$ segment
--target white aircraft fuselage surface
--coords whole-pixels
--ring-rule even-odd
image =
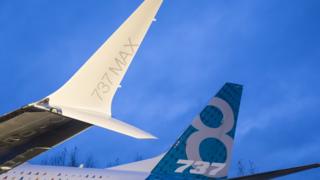
[[[7,179],[24,180],[28,179],[35,180],[49,180],[58,179],[64,180],[68,179],[71,180],[94,179],[106,179],[117,180],[126,179],[139,180],[146,179],[150,174],[152,170],[159,162],[164,155],[161,155],[154,158],[141,161],[113,167],[106,169],[81,168],[71,167],[47,166],[33,165],[26,163],[6,173],[7,174],[0,175],[0,179]]]
[[[31,179],[32,180],[53,180],[53,179],[57,180],[61,179],[62,180],[68,180],[66,179],[73,180],[93,179],[102,180],[106,179],[117,180],[142,180],[147,178],[151,174],[146,172],[124,171],[115,170],[101,169],[92,169],[82,168],[64,167],[44,166],[30,165],[26,164],[10,171],[6,175],[2,175],[1,179],[5,179],[9,180],[13,179],[20,180],[24,179],[25,180]]]

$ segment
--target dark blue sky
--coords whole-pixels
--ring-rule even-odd
[[[37,163],[64,147],[78,146],[82,158],[92,153],[100,168],[118,157],[122,163],[132,161],[138,152],[146,158],[154,156],[167,150],[190,123],[193,118],[226,81],[244,84],[244,93],[238,123],[232,165],[230,175],[237,175],[237,160],[254,161],[259,171],[263,171],[300,165],[310,163],[319,162],[320,142],[319,136],[320,114],[318,108],[320,104],[320,76],[319,72],[320,62],[320,0],[266,0],[262,1],[206,0],[198,1],[166,0],[157,17],[158,21],[154,23],[132,64],[114,100],[113,107],[114,116],[159,136],[159,140],[141,141],[98,128],[94,128],[74,138],[31,162]],[[85,0],[81,1],[75,0],[64,1],[34,0],[22,1],[0,0],[0,103],[0,114],[5,113],[26,104],[43,98],[62,85],[90,56],[132,12],[143,1],[139,0]],[[313,170],[282,179],[319,179],[320,170]]]

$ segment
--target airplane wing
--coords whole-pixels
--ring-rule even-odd
[[[15,111],[4,116],[0,117],[0,174],[1,174],[19,165],[58,144],[91,126],[91,124],[86,123],[59,115],[54,113],[31,106],[28,106]]]
[[[156,137],[148,133],[112,117],[111,110],[112,100],[128,68],[154,19],[156,14],[163,0],[145,0],[138,8],[89,59],[75,74],[71,79],[58,90],[42,100],[28,105],[15,111],[0,117],[0,174],[9,170],[17,166],[60,143],[94,125],[140,139],[151,139]]]
[[[295,173],[311,169],[315,168],[319,168],[320,166],[320,164],[312,164],[304,166],[303,166],[286,169],[271,171],[272,172],[267,172],[251,175],[241,177],[231,178],[228,180],[266,180],[280,177]]]
[[[50,109],[57,109],[64,116],[76,119],[80,121],[118,132],[130,136],[141,139],[146,139],[155,138],[154,136],[118,120],[112,118],[111,107],[113,98],[126,72],[155,17],[157,12],[162,4],[162,0],[145,0],[138,8],[111,36],[68,81],[59,89],[50,95],[45,99],[45,103],[35,103],[33,105],[39,108]]]

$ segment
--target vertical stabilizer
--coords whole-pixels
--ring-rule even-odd
[[[230,83],[226,83],[220,91],[213,97],[209,103],[194,120],[188,128],[167,153],[153,170],[151,174],[148,178],[149,180],[158,179],[215,179],[226,178],[228,170],[230,165],[234,138],[242,91],[242,86],[240,85]]]

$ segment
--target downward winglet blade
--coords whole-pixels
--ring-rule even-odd
[[[130,64],[142,42],[162,3],[162,0],[145,0],[138,8],[120,27],[89,59],[68,82],[55,92],[48,97],[44,102],[36,103],[36,105],[46,104],[45,109],[57,109],[59,113],[65,116],[108,129],[137,138],[155,138],[152,135],[120,121],[112,119],[111,106],[113,98]],[[71,109],[66,107],[73,107]]]
[[[67,107],[63,107],[63,115],[67,117],[71,117],[78,120],[101,127],[107,129],[123,134],[139,139],[156,139],[156,137],[133,126],[121,121],[111,117],[107,117],[107,118],[102,114],[101,114],[94,112],[87,111],[83,109],[79,109]]]

